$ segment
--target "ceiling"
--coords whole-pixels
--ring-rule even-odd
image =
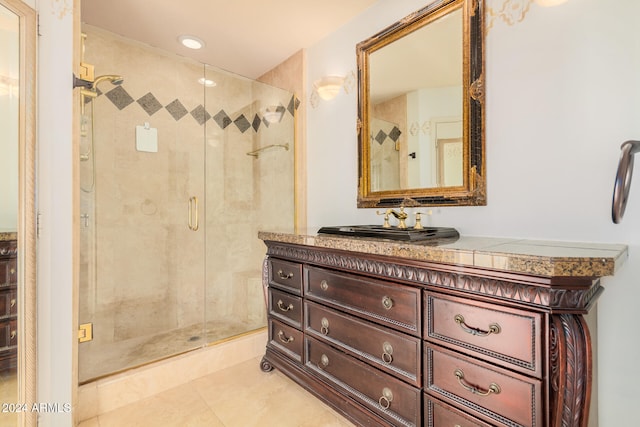
[[[83,22],[149,45],[184,56],[254,79],[267,72],[301,49],[310,47],[348,22],[378,0],[179,0],[82,0],[81,9]],[[206,42],[205,48],[195,51],[178,44],[177,37],[184,34],[193,35]]]

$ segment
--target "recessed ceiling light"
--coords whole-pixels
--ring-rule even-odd
[[[200,39],[194,36],[186,35],[182,35],[178,37],[178,41],[184,46],[191,49],[200,49],[205,46],[205,42]]]
[[[198,79],[198,82],[203,85],[207,87],[214,87],[216,86],[216,82],[212,80],[211,80],[203,77]]]

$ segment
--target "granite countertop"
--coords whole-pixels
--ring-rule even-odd
[[[260,231],[257,236],[262,240],[344,250],[372,254],[398,257],[408,259],[494,269],[503,271],[549,277],[568,276],[592,277],[613,276],[628,257],[628,245],[578,242],[567,242],[540,240],[463,236],[456,240],[451,239],[439,241],[405,242],[359,237],[344,237],[333,235],[318,235],[315,229],[297,233]]]
[[[0,241],[6,241],[17,240],[17,232],[11,231],[0,230]]]

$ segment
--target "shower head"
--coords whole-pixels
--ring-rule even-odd
[[[96,77],[92,85],[93,88],[96,89],[98,84],[106,80],[110,81],[113,85],[119,85],[123,83],[124,79],[122,76],[118,75],[104,75]]]

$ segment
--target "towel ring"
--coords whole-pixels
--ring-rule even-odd
[[[630,140],[625,142],[621,146],[622,152],[620,158],[614,186],[612,205],[612,220],[616,225],[622,220],[629,194],[633,170],[634,159],[633,155],[640,151],[640,141],[634,141]]]

